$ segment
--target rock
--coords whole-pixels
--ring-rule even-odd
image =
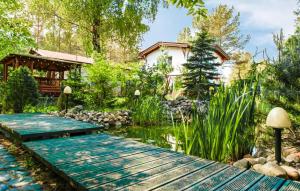
[[[274,161],[275,161],[275,155],[269,155],[266,160],[269,162]]]
[[[290,163],[293,162],[297,163],[300,162],[300,153],[293,153],[289,155],[285,158],[285,161]]]
[[[256,158],[255,160],[257,163],[258,164],[265,164],[267,162],[266,158],[262,157],[258,157],[260,158]]]
[[[253,158],[251,154],[247,154],[242,157],[244,158]]]
[[[10,180],[12,178],[7,174],[0,174],[0,183],[6,182]]]
[[[284,155],[285,157],[291,154],[296,153],[298,152],[296,148],[292,147],[284,147],[282,153],[283,153],[283,157]]]
[[[274,162],[269,162],[263,165],[261,164],[257,164],[253,166],[253,169],[258,172],[264,174],[268,176],[273,176],[277,177],[286,178],[287,176],[287,172],[281,167]]]
[[[247,168],[247,170],[250,166],[250,162],[246,159],[242,159],[237,161],[232,165],[239,168]]]
[[[117,127],[121,127],[122,125],[122,123],[118,121],[115,123],[116,128]]]
[[[110,121],[109,118],[104,118],[103,122],[104,120],[104,123],[106,123]]]
[[[298,171],[294,168],[289,166],[283,165],[280,167],[282,168],[286,171],[288,176],[290,177],[288,178],[295,180],[299,180],[299,176],[300,176]]]

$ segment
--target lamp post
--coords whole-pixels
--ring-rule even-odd
[[[140,95],[141,94],[139,90],[135,90],[134,95],[137,99]]]
[[[283,108],[277,107],[275,108],[273,108],[269,113],[266,120],[266,125],[273,128],[275,133],[275,158],[278,164],[279,163],[281,162],[281,133],[284,128],[290,128],[291,126],[291,122],[289,118],[288,114]]]
[[[64,89],[63,93],[66,95],[66,103],[65,108],[67,114],[68,111],[68,98],[69,96],[72,92],[72,90],[70,86],[66,86]]]

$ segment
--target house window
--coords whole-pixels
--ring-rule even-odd
[[[172,56],[169,56],[167,59],[167,63],[171,65],[172,65]]]

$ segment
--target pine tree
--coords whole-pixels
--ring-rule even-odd
[[[184,65],[186,72],[184,75],[184,84],[187,95],[194,97],[198,99],[203,99],[207,98],[209,91],[209,87],[214,87],[217,85],[213,82],[218,78],[219,75],[217,71],[217,67],[221,64],[217,62],[217,58],[214,55],[215,48],[214,41],[208,34],[207,32],[202,32],[198,34],[197,39],[193,42],[191,50],[191,55],[188,60],[188,62]]]

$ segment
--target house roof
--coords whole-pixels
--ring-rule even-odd
[[[152,52],[160,48],[161,47],[173,47],[184,48],[188,48],[192,47],[187,43],[171,42],[166,42],[160,41],[147,48],[139,53],[139,58],[143,58],[145,57]],[[220,46],[216,45],[215,44],[216,52],[225,60],[229,60],[230,58],[229,56]]]
[[[77,63],[82,63],[91,64],[94,62],[92,58],[76,55],[59,52],[51,51],[47,50],[37,49],[38,50],[31,49],[30,51],[30,55],[31,54],[44,57],[45,58],[49,58],[59,60],[69,61]]]

